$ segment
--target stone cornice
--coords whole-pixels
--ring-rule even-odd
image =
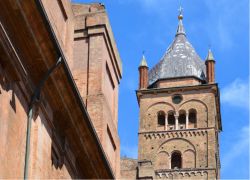
[[[173,169],[157,170],[155,172],[156,176],[160,178],[167,178],[171,177],[175,174],[182,175],[182,177],[189,176],[189,177],[194,176],[200,175],[201,176],[205,176],[203,175],[208,174],[208,171],[216,171],[216,169],[212,168],[201,168],[199,169]]]

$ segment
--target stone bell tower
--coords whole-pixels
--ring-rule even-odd
[[[219,133],[222,129],[221,120],[219,91],[218,86],[215,81],[215,60],[210,49],[206,61],[203,62],[187,39],[182,21],[183,19],[182,10],[179,11],[177,33],[174,40],[158,64],[148,71],[148,67],[144,56],[139,68],[140,79],[139,88],[137,91],[137,97],[140,109],[139,140],[137,178],[148,179],[162,178],[163,179],[220,179],[219,138]]]

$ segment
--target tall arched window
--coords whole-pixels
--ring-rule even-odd
[[[169,112],[168,113],[168,128],[169,130],[173,130],[175,126],[175,118],[174,113],[175,112],[171,111]]]
[[[172,153],[171,160],[171,169],[177,169],[175,168],[181,169],[182,167],[182,157],[180,152],[176,151]]]
[[[159,111],[158,114],[158,127],[163,126],[165,126],[165,113],[163,111]]]
[[[183,110],[182,109],[179,113],[179,119],[178,117],[179,125],[179,129],[185,129],[186,127],[186,112]]]
[[[189,112],[189,128],[197,128],[197,113],[195,109],[190,109]]]

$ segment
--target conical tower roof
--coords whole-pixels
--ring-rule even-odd
[[[169,47],[158,64],[155,65],[149,72],[149,85],[153,84],[155,82],[160,79],[174,78],[179,77],[183,77],[194,76],[202,80],[205,80],[205,64],[198,55],[193,47],[188,40],[187,41],[186,35],[182,21],[183,19],[182,11],[180,11],[180,13],[178,17],[179,21],[178,27],[177,30],[174,41],[173,42]]]
[[[147,67],[148,67],[146,59],[143,53],[142,59],[140,63],[139,67],[144,67],[142,66]]]
[[[209,61],[210,60],[215,61],[213,54],[210,48],[208,51],[208,54],[206,60]]]

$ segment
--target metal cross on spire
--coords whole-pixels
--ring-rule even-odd
[[[183,16],[182,12],[183,14],[183,9],[181,5],[181,2],[180,4],[180,8],[178,9],[179,13],[178,18],[179,21],[178,25],[177,34],[176,35],[182,34],[185,35],[185,32],[182,21],[183,20]]]
[[[179,7],[178,11],[179,11],[178,19],[181,20],[183,19],[183,11],[182,4],[182,0],[179,0]]]
[[[181,20],[183,19],[183,9],[181,5],[180,6],[179,10],[178,8],[179,14],[178,19]]]
[[[181,5],[180,6],[178,10],[180,15],[181,14],[182,14],[184,9],[183,9]]]
[[[179,0],[179,6],[180,6],[178,10],[179,11],[179,15],[182,15],[183,11],[182,4],[182,0]]]

